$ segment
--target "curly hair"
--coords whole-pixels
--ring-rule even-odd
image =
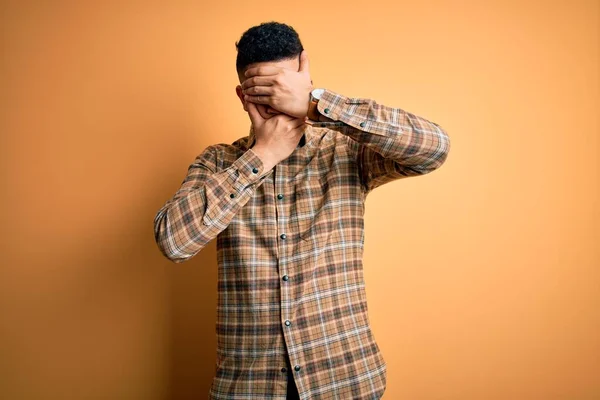
[[[248,65],[259,62],[276,61],[286,60],[296,57],[304,50],[298,34],[292,27],[286,24],[273,21],[271,22],[265,22],[250,28],[242,35],[239,41],[235,43],[237,49],[236,68],[239,75]]]

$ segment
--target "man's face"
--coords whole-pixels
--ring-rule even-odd
[[[292,70],[295,72],[299,71],[299,57],[295,57],[291,59],[274,62],[261,62],[248,65],[243,71],[241,75],[238,75],[240,84],[247,78],[243,74],[247,69],[262,66],[272,66]],[[264,119],[268,119],[276,115],[282,113],[267,105],[259,104],[255,104],[260,114]],[[242,103],[244,110],[248,113],[247,105],[242,92],[241,85],[237,85],[236,88],[236,93]]]

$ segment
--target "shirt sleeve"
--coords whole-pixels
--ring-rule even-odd
[[[350,98],[326,89],[317,105],[318,112],[336,122],[331,124],[331,129],[338,130],[349,138],[348,144],[350,152],[357,161],[363,185],[366,192],[391,181],[407,177],[426,174],[440,167],[446,160],[450,147],[450,140],[446,131],[437,124],[426,119],[400,109],[382,105],[373,100],[364,98]]]
[[[177,192],[158,211],[154,220],[154,230],[155,240],[162,254],[174,263],[180,263],[194,256],[222,231],[226,228],[237,213],[248,201],[267,175],[262,161],[252,149],[247,150],[228,168],[219,171],[218,167],[221,163],[219,145],[207,147],[189,167],[186,176]]]

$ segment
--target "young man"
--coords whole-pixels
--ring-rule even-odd
[[[213,239],[217,237],[218,261],[217,357],[215,374],[210,391],[210,399],[379,399],[386,389],[386,365],[369,325],[362,263],[364,202],[368,193],[377,187],[398,179],[426,174],[440,167],[447,158],[450,146],[449,136],[439,125],[398,108],[384,106],[366,98],[350,98],[323,88],[313,89],[307,56],[296,32],[288,25],[270,22],[248,29],[236,45],[238,52],[236,65],[240,83],[235,90],[251,120],[250,134],[231,143],[208,146],[191,164],[179,190],[158,212],[154,221],[155,239],[162,253],[177,264],[193,257]]]

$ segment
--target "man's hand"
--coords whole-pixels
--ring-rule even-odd
[[[245,72],[246,79],[241,85],[246,101],[261,104],[270,105],[273,109],[297,118],[303,118],[307,116],[309,102],[310,100],[310,93],[313,88],[309,72],[309,62],[307,54],[304,49],[300,56],[300,61],[299,72],[295,72],[287,69],[270,66],[265,66],[250,68]]]
[[[265,171],[271,170],[277,164],[291,154],[297,146],[301,138],[305,122],[304,118],[295,118],[285,114],[279,114],[267,119],[263,118],[259,112],[256,104],[249,102],[247,106],[249,115],[252,123],[256,139],[255,145],[252,148],[263,162]]]

